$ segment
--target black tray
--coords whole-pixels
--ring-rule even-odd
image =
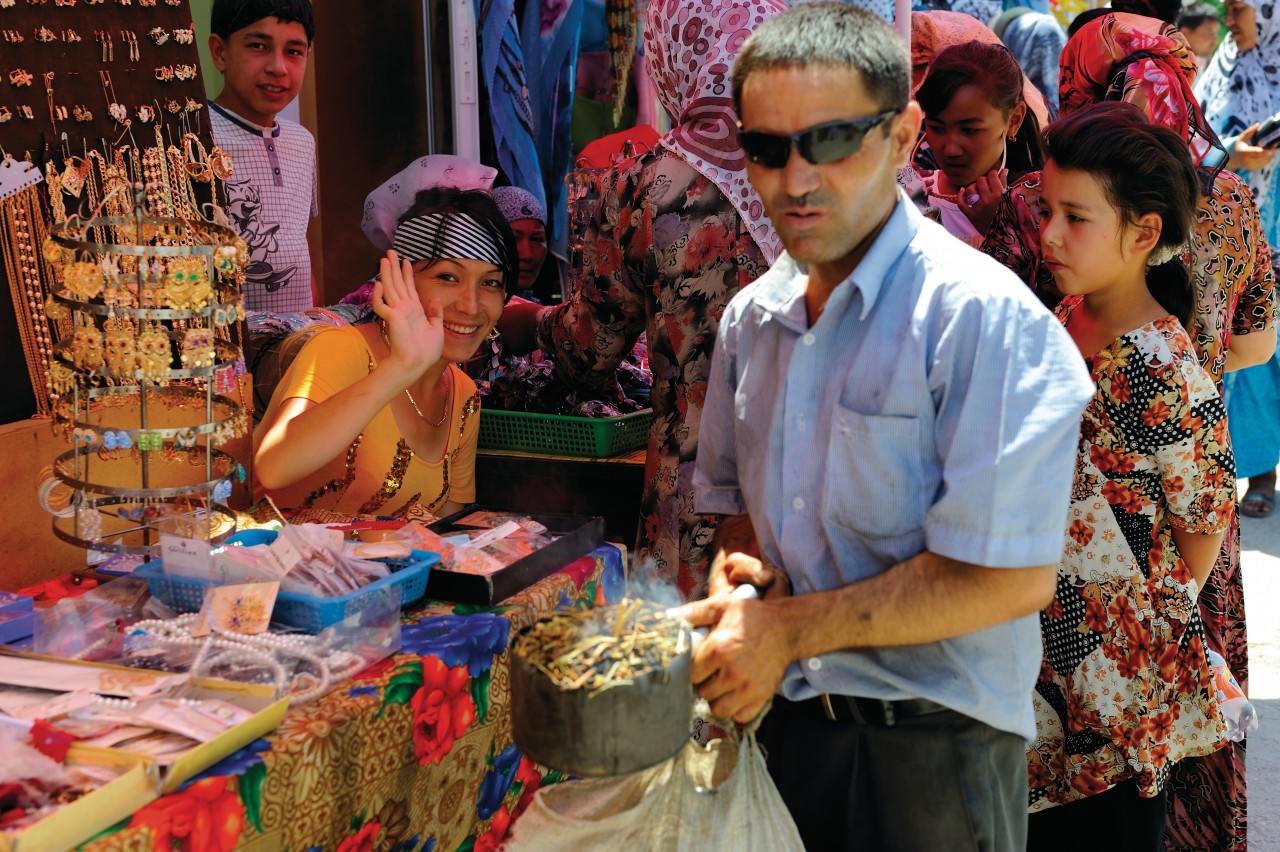
[[[604,537],[604,521],[602,517],[515,512],[527,515],[547,528],[549,534],[557,537],[554,542],[490,575],[475,575],[448,571],[441,562],[432,568],[428,580],[426,596],[433,599],[473,604],[494,605],[537,582],[600,546]],[[512,510],[472,505],[429,526],[432,531],[445,536],[465,530],[474,531],[475,527],[459,526],[454,522],[476,511],[493,511],[508,512]]]

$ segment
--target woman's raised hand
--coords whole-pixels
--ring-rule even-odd
[[[1004,191],[1007,187],[1008,169],[997,168],[979,178],[974,184],[964,188],[960,194],[960,198],[964,204],[964,211],[967,217],[979,232],[985,234],[992,224]]]
[[[390,346],[389,360],[415,378],[442,357],[444,339],[443,310],[439,302],[432,300],[423,306],[415,284],[412,264],[407,260],[401,260],[393,249],[380,262],[380,281],[375,285],[371,302],[374,311],[385,324]]]

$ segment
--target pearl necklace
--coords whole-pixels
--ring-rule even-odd
[[[152,619],[138,622],[129,629],[129,643],[139,639],[159,645],[199,648],[189,674],[198,677],[212,677],[214,669],[234,663],[243,663],[262,667],[270,671],[277,696],[288,691],[293,706],[300,706],[323,696],[330,687],[347,679],[365,667],[365,660],[358,655],[332,648],[329,641],[305,634],[278,635],[267,633],[256,635],[225,632],[198,639],[190,635],[199,615],[190,612],[170,620]],[[280,658],[292,658],[304,661],[313,671],[304,671],[290,678]]]
[[[444,422],[450,410],[451,398],[450,388],[451,384],[451,371],[447,365],[442,379],[445,389],[445,398],[440,418],[433,422],[428,420],[410,393],[407,387],[404,391],[405,395],[419,418],[435,429],[440,427]],[[385,324],[380,322],[378,323],[382,338],[389,351],[391,346]]]

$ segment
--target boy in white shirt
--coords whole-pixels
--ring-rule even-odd
[[[302,88],[314,33],[311,0],[214,0],[209,45],[215,65],[225,76],[225,88],[209,107],[214,142],[235,160],[234,174],[225,184],[226,210],[235,228],[248,243],[251,258],[244,287],[246,306],[252,310],[287,312],[309,309],[320,301],[312,272],[307,233],[310,220],[318,215],[315,139],[299,124],[277,117]]]

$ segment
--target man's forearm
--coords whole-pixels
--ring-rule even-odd
[[[1056,583],[1056,565],[1025,568],[988,568],[955,561],[927,551],[870,579],[826,592],[783,598],[771,603],[789,626],[789,638],[795,660],[844,649],[896,646],[928,643],[963,635],[1039,611],[1051,601]]]

